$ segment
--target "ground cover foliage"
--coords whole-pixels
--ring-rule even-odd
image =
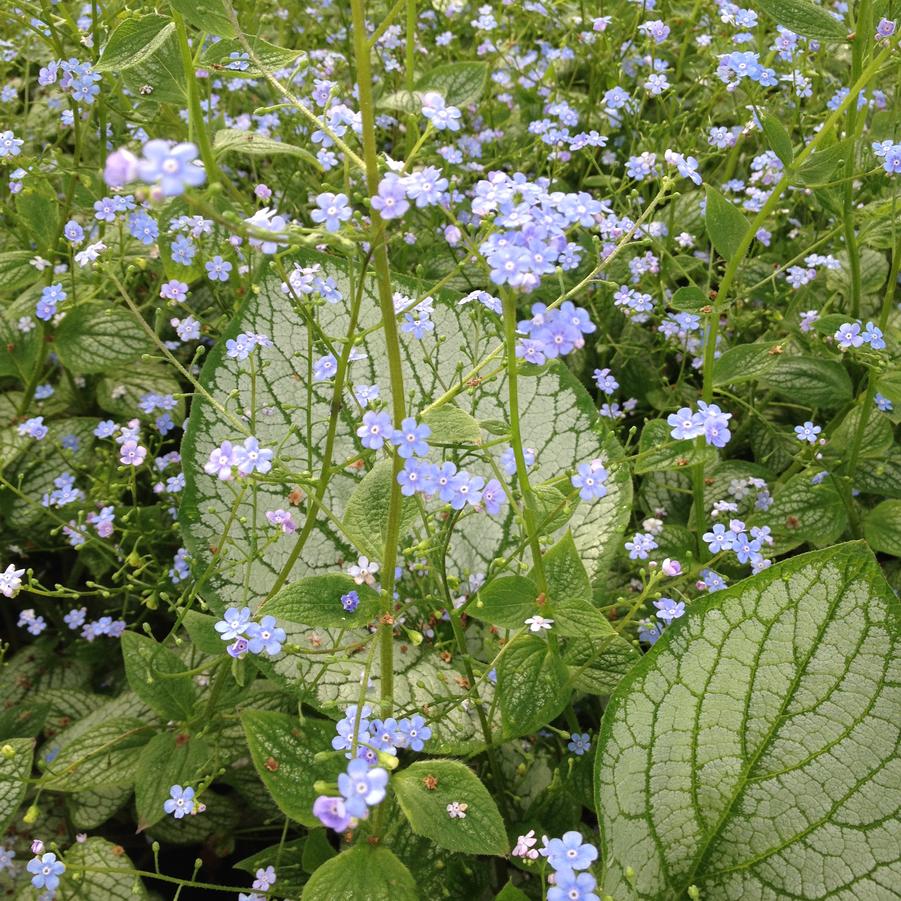
[[[19,899],[451,899],[515,901],[886,899],[898,897],[901,490],[899,335],[901,92],[896,0],[526,2],[298,0],[23,0],[0,9],[0,834],[0,894]]]

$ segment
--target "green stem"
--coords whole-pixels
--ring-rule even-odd
[[[508,389],[509,416],[511,427],[511,441],[516,467],[516,474],[523,500],[523,517],[532,554],[535,573],[540,593],[547,593],[547,587],[537,530],[535,524],[536,505],[529,479],[523,450],[520,423],[518,391],[518,362],[515,354],[516,340],[517,310],[515,297],[509,289],[503,289],[502,294]]]
[[[379,626],[380,654],[380,697],[383,716],[390,715],[393,705],[393,627],[392,610],[402,497],[397,477],[404,461],[396,454],[393,459],[391,487],[382,568],[382,618]],[[387,353],[394,423],[397,427],[405,417],[406,408],[402,364],[388,258],[385,226],[377,210],[371,209],[372,227],[371,232],[374,264]],[[351,0],[355,62],[362,127],[362,137],[368,194],[374,197],[378,192],[379,174],[375,127],[375,104],[373,99],[369,44],[366,38],[364,0]]]

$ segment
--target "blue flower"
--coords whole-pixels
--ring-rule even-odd
[[[333,354],[329,354],[314,361],[312,373],[314,382],[331,380],[337,372],[337,361]]]
[[[584,843],[582,836],[578,831],[567,831],[561,838],[552,838],[540,853],[547,858],[550,865],[556,870],[572,871],[577,870],[584,870],[590,867],[598,855],[597,849],[589,843]]]
[[[437,467],[425,460],[406,459],[403,469],[397,475],[397,481],[401,486],[401,493],[408,498],[418,492],[428,494],[435,490],[435,475]]]
[[[275,616],[268,615],[263,617],[259,623],[252,623],[247,627],[246,634],[250,653],[257,654],[264,652],[270,656],[275,656],[280,653],[283,644],[286,638],[285,630],[277,626]]]
[[[165,813],[173,815],[175,819],[181,819],[188,814],[193,813],[195,801],[195,790],[189,786],[184,788],[180,785],[176,784],[170,787],[170,798],[165,801],[163,805]]]
[[[358,591],[352,590],[341,596],[340,601],[344,610],[349,613],[353,613],[358,609],[360,601]]]
[[[596,886],[596,879],[589,873],[576,873],[571,870],[559,870],[556,875],[556,884],[548,889],[547,901],[599,901],[598,895],[593,891]]]
[[[591,746],[589,733],[573,733],[570,740],[567,745],[568,750],[578,756],[582,756],[589,751]]]
[[[215,255],[212,259],[204,264],[207,272],[208,278],[213,281],[221,281],[225,282],[229,280],[232,268],[232,264],[224,259],[219,255]]]
[[[363,446],[371,450],[378,450],[389,440],[394,431],[390,415],[384,412],[367,411],[363,417],[363,424],[357,429],[356,433],[360,438]]]
[[[386,793],[385,788],[388,781],[388,772],[380,767],[370,768],[364,760],[353,759],[348,764],[346,773],[340,774],[338,778],[338,788],[345,801],[345,807],[348,815],[362,819],[367,816],[369,807],[376,805],[384,799]]]
[[[482,505],[487,513],[492,516],[498,515],[506,501],[506,495],[500,482],[496,479],[491,479],[485,486],[482,492],[481,501]]]
[[[32,859],[27,865],[28,872],[32,874],[31,883],[33,887],[45,889],[52,893],[59,885],[61,875],[65,872],[66,868],[63,862],[58,860],[55,854],[50,851]]]
[[[801,425],[795,426],[794,431],[796,436],[799,441],[805,441],[815,445],[822,430],[820,426],[816,425],[811,421],[806,421]]]
[[[192,260],[196,253],[196,247],[192,241],[187,236],[179,235],[172,244],[170,251],[173,261],[180,265],[187,266],[191,265]]]
[[[237,467],[239,474],[246,476],[256,472],[264,474],[270,471],[273,454],[272,449],[261,448],[257,438],[252,436],[245,439],[242,445],[233,447],[233,462]]]
[[[339,232],[341,223],[350,219],[352,212],[349,205],[347,196],[342,193],[336,194],[329,192],[324,192],[315,197],[318,208],[311,211],[310,215],[314,222],[325,225],[326,230],[330,232]]]
[[[422,456],[429,452],[426,440],[431,434],[431,428],[426,423],[418,424],[413,417],[403,419],[400,429],[395,430],[390,440],[397,448],[398,455],[405,460],[415,456]]]
[[[580,498],[587,501],[603,498],[607,493],[605,482],[609,474],[600,459],[595,459],[588,463],[579,464],[577,474],[571,476],[571,484],[578,489]]]
[[[422,751],[425,742],[431,738],[432,734],[431,728],[427,726],[424,717],[415,714],[412,718],[404,718],[398,722],[397,727],[400,738],[396,743],[401,747],[407,747],[416,752]]]
[[[402,180],[395,173],[388,173],[380,182],[377,195],[371,198],[372,208],[378,211],[382,219],[387,220],[400,217],[409,209],[409,203],[406,198],[406,190]]]
[[[181,143],[173,145],[167,141],[157,139],[146,142],[143,149],[143,157],[138,164],[138,175],[141,180],[149,184],[159,184],[164,197],[181,195],[187,187],[196,187],[202,185],[207,177],[202,165],[194,164],[199,152],[193,143]]]
[[[225,641],[231,641],[246,633],[251,622],[252,617],[250,607],[239,608],[231,607],[226,610],[224,618],[215,624],[215,630],[220,633],[220,637]]]
[[[159,227],[155,220],[145,212],[141,211],[130,216],[128,225],[130,234],[144,244],[149,245],[153,244],[156,240],[159,234]]]
[[[658,612],[657,613],[658,618],[669,624],[674,620],[680,618],[685,613],[685,604],[682,602],[678,602],[671,598],[666,597],[662,597],[658,600],[654,601],[654,605]]]

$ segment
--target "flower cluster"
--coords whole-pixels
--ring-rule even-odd
[[[262,474],[268,473],[272,467],[273,450],[261,447],[257,438],[250,436],[244,440],[243,445],[234,445],[229,441],[224,442],[210,453],[208,462],[204,466],[205,472],[210,475],[215,475],[220,481],[228,481],[235,477],[235,469],[239,478],[248,476],[256,472]]]
[[[667,417],[667,422],[671,429],[671,437],[676,440],[692,439],[703,436],[707,444],[719,448],[725,447],[731,437],[728,423],[732,414],[723,412],[717,404],[709,404],[704,401],[698,401],[698,410],[694,412],[686,406]]]
[[[265,654],[269,656],[275,656],[279,654],[286,639],[285,630],[278,626],[275,617],[268,615],[263,616],[259,622],[254,621],[249,607],[238,608],[231,607],[226,610],[223,619],[215,623],[215,630],[220,633],[220,638],[225,641],[233,642],[227,649],[232,658],[240,658],[249,652],[254,655]]]
[[[585,310],[577,307],[569,301],[565,301],[559,308],[552,309],[541,303],[532,304],[530,319],[519,322],[518,331],[524,338],[517,342],[516,355],[525,362],[540,365],[548,359],[553,359],[564,356],[579,348],[583,347],[585,343],[584,335],[597,331]]]
[[[712,555],[727,551],[733,552],[738,562],[744,565],[750,564],[754,573],[766,568],[773,562],[765,558],[762,552],[762,547],[774,544],[770,528],[765,526],[747,528],[742,520],[732,519],[727,527],[720,523],[713,524],[711,531],[704,533],[702,537]]]

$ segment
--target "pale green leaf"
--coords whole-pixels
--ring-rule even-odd
[[[429,69],[417,80],[415,87],[418,92],[422,93],[435,91],[441,94],[448,105],[465,106],[479,100],[487,82],[489,68],[487,63],[479,61],[463,61],[436,66]]]
[[[129,784],[120,786],[109,786],[66,795],[66,810],[74,828],[81,830],[93,830],[100,827],[123,807],[131,796],[132,788]]]
[[[100,304],[83,304],[65,315],[57,331],[54,347],[63,365],[74,372],[82,374],[104,372],[134,360],[153,348],[146,333],[129,312],[118,308]]]
[[[133,691],[166,719],[185,720],[191,716],[196,694],[191,676],[183,673],[188,669],[174,652],[150,638],[131,632],[124,632],[121,638],[122,651],[127,679]]]
[[[228,153],[236,153],[247,156],[258,157],[270,157],[274,155],[289,155],[302,159],[320,171],[321,165],[314,155],[304,148],[253,132],[236,129],[221,129],[215,133],[213,148],[216,156],[223,156]]]
[[[717,190],[708,184],[706,190],[706,203],[705,222],[708,235],[712,244],[722,257],[728,261],[734,257],[750,226],[746,217],[736,206]]]
[[[129,16],[116,27],[103,49],[99,59],[92,67],[99,72],[115,72],[139,65],[149,59],[168,37],[174,33],[175,27],[171,20],[164,16],[153,14],[135,17]]]
[[[232,78],[252,78],[292,67],[305,52],[300,49],[290,49],[277,46],[267,42],[256,36],[246,34],[246,39],[250,45],[255,56],[261,65],[262,69],[250,60],[246,60],[248,68],[237,68],[236,59],[232,54],[242,57],[246,52],[243,43],[236,39],[225,39],[210,45],[203,53],[200,64],[203,68],[207,68]]]
[[[338,628],[347,626],[355,628],[362,628],[375,617],[379,609],[379,595],[366,585],[358,585],[348,576],[340,574],[328,574],[304,578],[284,588],[266,603],[262,612],[290,622],[311,627]],[[360,599],[360,605],[354,613],[345,612],[340,597],[354,590]]]
[[[180,13],[188,22],[202,32],[229,38],[236,38],[236,31],[228,14],[222,0],[169,0],[173,9]]]
[[[899,738],[898,605],[869,550],[857,542],[793,558],[730,588],[694,602],[620,685],[606,709],[597,746],[596,797],[606,872],[602,889],[615,897],[681,901],[693,884],[703,899],[888,899],[898,881],[897,818],[901,760],[896,753]]]
[[[779,24],[797,34],[822,41],[833,42],[846,40],[850,29],[831,14],[827,9],[806,0],[754,0],[756,5]]]
[[[516,575],[507,575],[493,579],[483,588],[479,590],[477,597],[467,609],[468,613],[488,623],[508,629],[518,629],[523,626],[525,619],[542,612],[536,603],[538,592],[536,585],[530,578]]]

